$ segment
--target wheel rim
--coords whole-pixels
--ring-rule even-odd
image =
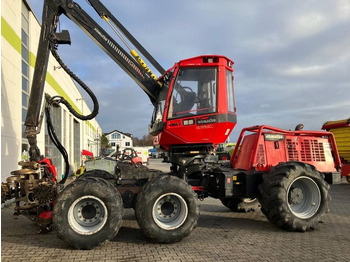
[[[175,193],[168,193],[160,196],[155,202],[153,206],[153,219],[158,226],[163,229],[168,230],[172,230],[177,228],[181,226],[185,221],[187,217],[188,213],[188,209],[186,201],[179,195]]]
[[[321,200],[321,193],[319,188],[317,184],[314,180],[306,176],[302,176],[295,179],[291,184],[288,189],[287,196],[288,194],[288,206],[292,213],[297,217],[304,219],[310,218],[316,213],[320,206]]]
[[[85,235],[90,235],[95,233],[102,229],[105,224],[107,220],[108,214],[107,208],[101,199],[93,196],[84,196],[74,201],[74,202],[70,207],[68,213],[68,220],[69,224],[74,231],[80,234]]]

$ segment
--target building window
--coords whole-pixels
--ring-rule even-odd
[[[112,147],[115,147],[115,143],[113,141],[111,144]]]
[[[121,137],[122,136],[118,133],[113,133],[111,136],[112,139],[120,139]]]
[[[130,146],[130,142],[125,142],[125,146],[128,147]]]
[[[80,124],[77,120],[73,119],[73,128],[74,146],[73,152],[74,156],[74,163],[78,166],[79,166],[81,159],[81,149],[84,149],[80,147],[81,143],[80,142],[80,137],[81,133],[80,128]]]
[[[63,110],[63,131],[62,129],[63,137],[63,146],[66,147],[67,147],[67,111],[65,110]]]
[[[61,154],[54,144],[51,140],[46,126],[45,131],[45,156],[51,159],[56,168],[57,174],[59,178],[63,171],[62,164],[61,160],[62,160]],[[60,139],[60,142],[62,137],[61,128],[62,130],[61,121],[61,108],[52,107],[51,112],[51,121],[56,135],[59,141]]]
[[[21,56],[22,64],[21,68],[22,72],[22,110],[22,138],[24,139],[22,145],[22,151],[28,149],[26,137],[25,132],[25,128],[24,121],[25,123],[28,108],[29,92],[29,11],[25,4],[22,2],[21,28]]]
[[[68,144],[69,151],[69,155],[70,159],[69,160],[70,162],[74,162],[73,151],[73,119],[72,115],[69,115],[69,121],[68,125],[69,131],[69,146]]]

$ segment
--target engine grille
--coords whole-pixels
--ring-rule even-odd
[[[297,147],[297,142],[292,141],[291,139],[287,139],[287,140],[288,159],[291,161],[299,161],[299,157]]]
[[[326,160],[325,154],[324,145],[323,143],[318,141],[319,140],[313,140],[305,139],[300,142],[300,149],[299,148],[298,143],[291,140],[292,139],[287,139],[287,143],[288,157],[290,161],[295,161],[312,162],[310,161],[319,162],[325,162]],[[300,150],[300,156],[299,155],[299,150]]]
[[[323,143],[319,142],[317,141],[319,140],[305,140],[301,142],[301,153],[302,161],[311,161],[324,162],[326,161],[324,147]]]

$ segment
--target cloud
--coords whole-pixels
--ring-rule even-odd
[[[135,37],[156,59],[166,69],[172,67],[174,63],[182,59],[203,54],[223,54],[235,61],[235,95],[238,112],[238,124],[231,137],[234,141],[242,127],[260,124],[266,124],[291,129],[298,123],[304,123],[305,128],[319,130],[325,121],[350,117],[350,79],[349,75],[350,63],[350,3],[346,0],[326,0],[322,1],[308,0],[282,1],[278,0],[266,1],[253,0],[241,1],[226,0],[216,1],[207,0],[197,1],[155,1],[120,0],[122,1],[103,1],[108,8]],[[69,29],[72,37],[72,47],[59,47],[59,52],[67,64],[92,87],[100,101],[101,108],[98,120],[104,132],[116,129],[141,137],[147,133],[147,128],[153,109],[146,94],[97,46],[70,21],[61,18],[61,29]],[[41,1],[29,0],[38,17],[41,17]],[[98,21],[101,20],[85,2],[81,0],[81,6]]]

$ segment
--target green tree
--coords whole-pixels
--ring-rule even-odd
[[[136,146],[153,146],[153,136],[149,135],[144,135],[141,139],[139,138],[134,137],[133,140],[133,145]]]
[[[106,135],[104,134],[102,134],[101,139],[101,149],[103,153],[104,151],[105,153],[106,149],[111,148],[111,144],[110,146],[109,141]]]

